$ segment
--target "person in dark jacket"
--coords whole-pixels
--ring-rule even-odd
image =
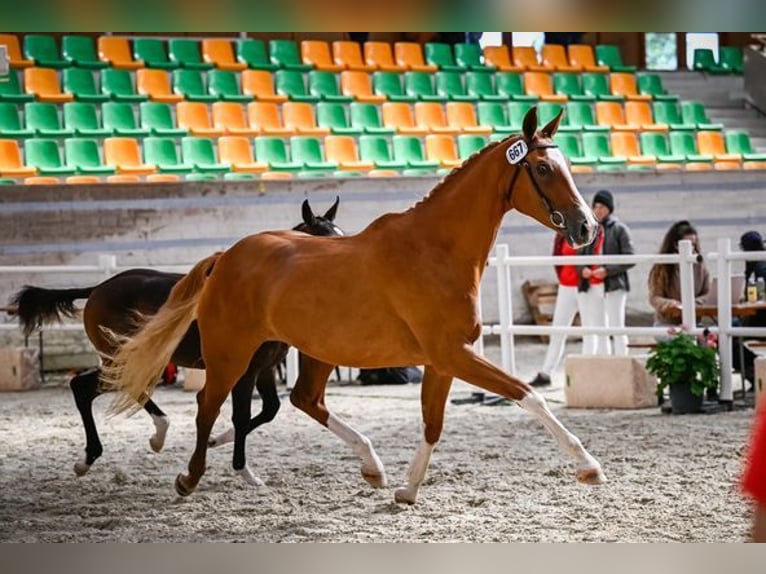
[[[754,362],[756,355],[746,347],[742,349],[743,358],[740,352],[741,340],[738,336],[732,339],[733,365],[734,369],[740,372],[744,378],[752,382],[754,381]],[[740,239],[740,250],[747,252],[759,252],[765,250],[763,237],[758,231],[752,230],[743,234]],[[745,278],[748,279],[752,276],[756,281],[760,277],[766,279],[766,261],[745,261]],[[751,316],[743,317],[741,321],[742,326],[749,327],[766,327],[766,312],[760,311]],[[744,360],[744,366],[740,365],[741,356]],[[744,292],[742,298],[747,298]]]
[[[612,193],[607,190],[599,190],[593,197],[592,205],[594,214],[604,228],[604,241],[602,253],[606,255],[626,255],[635,253],[629,228],[614,215],[615,203]],[[635,264],[626,264],[620,265],[610,264],[596,268],[591,272],[596,278],[604,281],[606,319],[607,327],[625,327],[625,312],[628,292],[630,288],[627,271]],[[618,355],[628,355],[628,335],[613,335],[613,354]]]

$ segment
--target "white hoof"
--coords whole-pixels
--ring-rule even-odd
[[[235,441],[235,429],[232,427],[215,437],[209,440],[208,446],[212,448],[218,447],[231,442]]]
[[[367,468],[363,466],[361,470],[361,474],[366,482],[375,488],[385,488],[387,485],[387,477],[382,467],[375,467]]]
[[[576,473],[577,481],[583,484],[594,485],[599,485],[606,482],[606,478],[599,464],[594,465],[596,466],[586,468],[578,469]]]
[[[248,465],[244,465],[246,466],[236,472],[246,483],[252,486],[260,487],[264,487],[266,486],[265,482],[253,474]]]
[[[149,439],[149,443],[152,450],[157,453],[161,451],[164,445],[167,431],[170,425],[169,417],[163,416],[152,415],[152,417],[156,430],[155,434]]]
[[[91,465],[86,464],[88,463],[78,461],[74,465],[74,470],[75,474],[79,477],[83,476],[88,473]]]
[[[404,488],[400,488],[395,490],[395,502],[400,503],[404,503],[412,505],[416,503],[417,499],[417,491],[412,491],[406,487]]]

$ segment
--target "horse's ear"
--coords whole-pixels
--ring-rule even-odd
[[[336,218],[337,211],[339,204],[339,196],[336,196],[336,199],[334,203],[327,211],[323,217],[327,220],[331,222]]]
[[[541,131],[542,136],[550,140],[556,133],[559,127],[560,122],[563,116],[564,108],[562,107],[559,112]]]
[[[308,225],[312,225],[315,221],[315,217],[310,206],[308,199],[305,199],[302,205],[302,215],[304,223]]]
[[[523,134],[526,140],[532,140],[537,130],[538,120],[537,111],[537,107],[535,106],[528,110],[524,118],[523,123]]]

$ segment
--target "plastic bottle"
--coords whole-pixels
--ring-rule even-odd
[[[762,301],[766,300],[766,280],[762,277],[758,277],[756,281],[758,297],[758,301]]]
[[[758,298],[758,289],[754,274],[751,274],[748,279],[747,284],[747,303],[753,303],[757,302]]]

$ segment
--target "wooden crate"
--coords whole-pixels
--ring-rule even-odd
[[[197,392],[204,387],[206,373],[204,369],[200,369],[184,368],[184,376],[183,387],[184,391]]]
[[[38,389],[41,385],[39,353],[39,349],[30,347],[0,347],[0,391],[21,391]]]
[[[599,408],[632,409],[656,407],[658,403],[656,392],[657,380],[645,370],[645,357],[629,356],[614,356],[570,355],[565,360],[566,383],[565,392],[567,406],[575,408]]]

